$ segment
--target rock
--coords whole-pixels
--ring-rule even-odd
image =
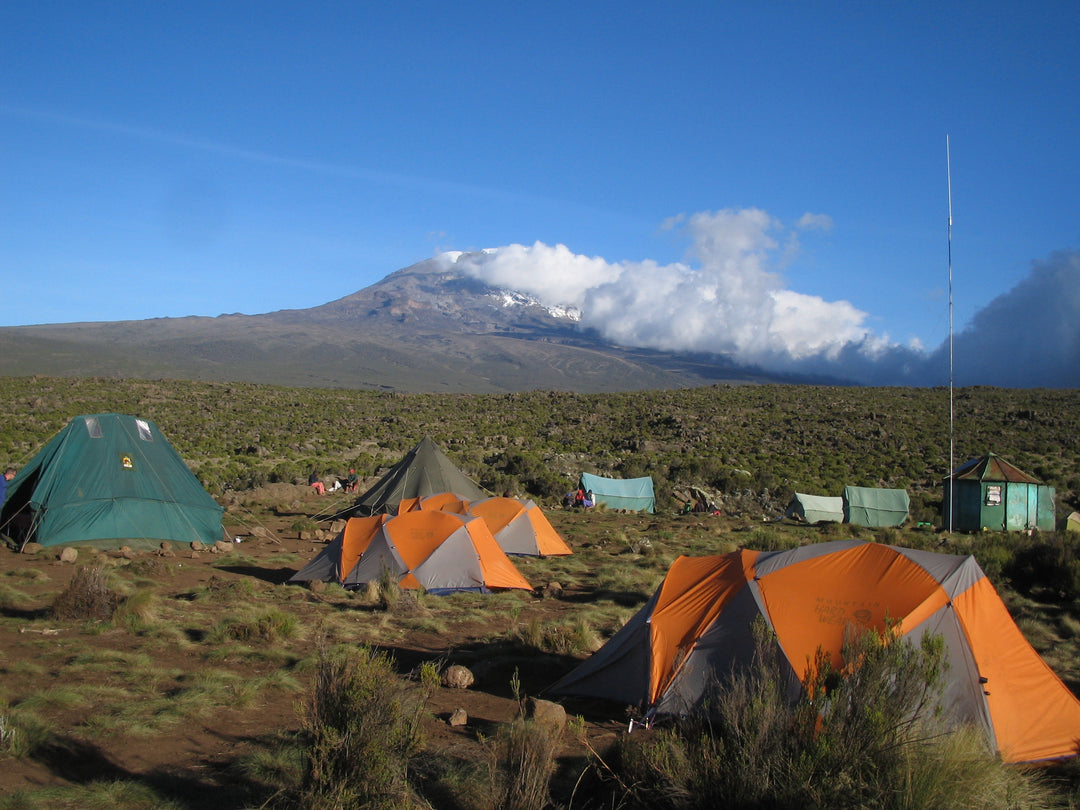
[[[206,548],[202,542],[198,540],[191,542],[190,546],[191,550],[197,552],[202,551]]]
[[[233,545],[223,540],[220,540],[215,542],[215,548],[219,553],[223,553],[232,551]]]
[[[163,547],[157,553],[158,557],[171,558],[176,557],[176,553],[171,548]]]
[[[306,530],[301,530],[298,535],[298,538],[300,541],[313,542],[316,540],[316,533],[312,531]]]
[[[331,524],[330,531],[335,536],[344,530],[346,524],[346,520],[336,520]]]
[[[451,665],[442,673],[442,685],[449,688],[467,689],[473,684],[475,680],[473,673],[467,668],[461,665]]]
[[[22,549],[22,553],[27,554],[36,554],[43,550],[44,547],[38,543],[34,542],[27,542]]]
[[[458,707],[450,715],[448,719],[448,724],[453,727],[458,727],[466,725],[468,721],[468,716],[465,709]]]
[[[535,723],[547,726],[559,731],[565,728],[567,719],[565,710],[560,704],[545,700],[529,697],[526,702],[526,716],[532,719]]]
[[[61,562],[68,563],[75,563],[78,557],[78,553],[77,549],[70,547],[65,547],[60,553],[59,558]]]
[[[310,580],[307,584],[308,589],[313,593],[322,593],[326,588],[327,583],[322,580]]]
[[[541,595],[545,598],[561,598],[563,594],[563,588],[559,582],[555,581],[546,584],[541,590]]]
[[[121,552],[122,557],[127,560],[134,560],[139,557],[139,553],[126,546]]]

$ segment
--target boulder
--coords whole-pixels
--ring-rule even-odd
[[[200,541],[196,540],[196,541],[191,542],[190,546],[192,551],[196,551],[197,552],[205,550],[204,544]]]
[[[450,688],[466,689],[473,685],[475,681],[473,673],[467,668],[461,665],[454,664],[447,668],[443,673],[441,679],[443,686]]]
[[[22,553],[27,554],[36,554],[42,551],[44,547],[38,543],[34,542],[27,542],[22,549]]]
[[[565,728],[567,720],[565,709],[558,703],[531,697],[526,700],[526,716],[540,725],[548,726],[557,731],[561,731]]]
[[[66,547],[61,550],[59,557],[60,561],[66,563],[75,563],[78,558],[78,550],[72,547]]]
[[[232,544],[227,542],[223,540],[218,540],[215,544],[215,549],[220,553],[230,552],[233,548]]]

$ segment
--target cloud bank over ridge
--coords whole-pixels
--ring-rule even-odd
[[[833,224],[826,215],[806,213],[791,230],[760,209],[728,209],[675,218],[664,225],[678,230],[691,240],[685,263],[615,262],[576,254],[563,245],[510,245],[481,253],[449,254],[443,259],[454,268],[491,285],[528,293],[550,306],[571,306],[581,312],[581,324],[617,344],[673,351],[716,353],[742,364],[772,371],[829,376],[870,385],[940,385],[948,383],[948,343],[931,352],[898,344],[864,326],[869,315],[845,300],[831,301],[789,289],[775,268],[798,251],[797,230],[828,230]],[[988,304],[954,340],[955,381],[961,385],[983,384],[1016,387],[1074,387],[1080,384],[1080,252],[1061,252],[1034,264],[1030,276]]]

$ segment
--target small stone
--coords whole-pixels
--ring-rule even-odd
[[[547,583],[542,589],[541,592],[544,598],[561,598],[563,594],[563,588],[559,582],[555,581]]]
[[[43,546],[36,542],[27,542],[22,549],[22,553],[27,554],[36,554],[43,550]]]
[[[190,546],[191,550],[197,552],[205,550],[204,544],[200,541],[196,540],[196,541],[191,542]]]
[[[220,541],[216,541],[215,546],[216,550],[220,553],[231,552],[233,547],[232,544],[222,540],[218,540]]]
[[[70,547],[65,547],[60,553],[59,558],[61,562],[68,563],[75,563],[79,555],[77,549]]]
[[[459,707],[451,713],[448,719],[448,724],[453,727],[458,727],[466,725],[468,721],[468,716],[466,710]]]

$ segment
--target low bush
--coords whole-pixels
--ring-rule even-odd
[[[363,647],[358,650],[323,650],[320,654],[310,692],[303,709],[303,725],[306,739],[303,782],[295,796],[288,797],[286,806],[306,808],[407,808],[410,800],[409,768],[412,758],[423,748],[422,722],[428,700],[438,684],[434,666],[425,669],[417,685],[397,677],[391,658],[385,653]]]
[[[77,569],[68,585],[56,598],[50,608],[50,613],[55,619],[76,620],[110,620],[121,600],[120,595],[108,586],[108,572],[100,566],[85,566]]]

